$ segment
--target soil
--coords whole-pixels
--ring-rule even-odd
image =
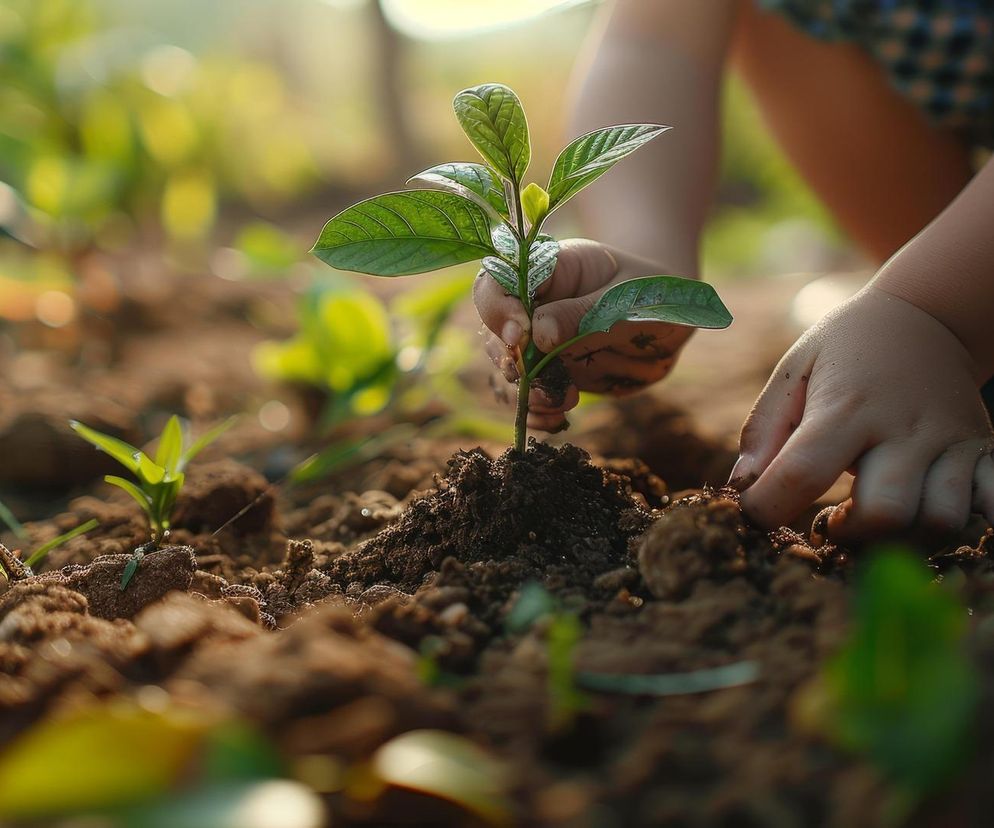
[[[295,487],[258,471],[313,450],[301,430],[274,434],[247,420],[190,467],[167,547],[146,553],[125,590],[119,585],[134,550],[149,539],[141,515],[124,494],[93,481],[100,462],[83,468],[56,454],[0,496],[44,518],[27,526],[34,545],[95,516],[101,526],[52,552],[38,574],[0,587],[0,747],[62,712],[103,699],[139,699],[155,684],[178,704],[224,709],[252,724],[279,749],[291,767],[319,755],[358,769],[388,739],[413,729],[438,728],[466,735],[506,763],[512,824],[552,826],[873,826],[887,824],[888,786],[867,762],[829,746],[805,724],[803,692],[846,633],[853,553],[794,530],[761,531],[745,521],[733,490],[720,488],[733,458],[725,442],[701,435],[685,411],[642,394],[591,413],[570,435],[587,449],[532,442],[525,454],[451,439],[416,438],[318,483]],[[178,311],[158,312],[163,296],[132,289],[122,304],[138,325],[102,332],[119,361],[104,387],[125,375],[140,386],[119,410],[102,394],[88,395],[93,421],[139,444],[160,425],[168,404],[199,422],[271,395],[236,370],[205,393],[207,368],[183,376],[137,369],[152,357],[133,340],[148,325],[165,341],[198,341],[210,325],[193,288]],[[911,820],[921,825],[986,825],[994,762],[994,573],[989,560],[994,534],[960,548],[931,549],[937,571],[956,584],[971,608],[971,645],[984,679],[979,755],[956,789],[929,803]],[[581,627],[573,664],[578,672],[636,675],[684,672],[751,660],[759,678],[740,687],[663,698],[588,690],[566,715],[550,686],[550,618],[512,632],[507,615],[530,582],[538,582]],[[372,800],[347,789],[321,790],[332,825],[474,825],[478,820],[459,808],[399,788]],[[0,421],[15,469],[31,467],[12,425],[30,416],[58,435],[91,376],[57,373],[66,385],[47,407],[38,402],[51,392],[0,379],[0,399],[16,399],[18,413]],[[234,337],[221,326],[214,346],[218,365],[256,335],[244,330]],[[254,286],[214,310],[234,317],[259,298]],[[291,411],[307,407],[286,396]]]

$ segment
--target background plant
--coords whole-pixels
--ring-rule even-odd
[[[168,535],[172,511],[185,479],[184,471],[191,460],[232,425],[234,420],[230,419],[210,430],[188,445],[179,418],[173,415],[167,422],[159,438],[154,460],[139,449],[117,438],[96,431],[75,420],[69,424],[79,436],[112,457],[134,475],[135,481],[114,475],[104,476],[105,481],[125,491],[139,504],[149,521],[153,545],[159,545]]]
[[[462,129],[487,163],[447,163],[425,170],[410,181],[433,188],[394,192],[370,198],[344,210],[326,224],[312,252],[334,267],[382,276],[411,275],[476,260],[511,295],[518,296],[530,318],[534,310],[536,290],[553,274],[559,249],[557,241],[541,231],[548,216],[621,160],[669,128],[651,124],[619,125],[593,131],[571,142],[556,159],[547,187],[523,181],[532,153],[525,114],[515,93],[503,84],[490,83],[464,90],[454,97],[454,110]],[[530,342],[520,360],[514,448],[524,451],[530,386],[554,357],[590,334],[607,331],[621,321],[657,321],[699,327],[724,328],[732,319],[711,285],[674,276],[648,276],[612,285],[580,321],[577,335],[545,355]]]
[[[872,558],[856,585],[853,623],[845,644],[826,665],[820,680],[800,699],[801,710],[816,710],[812,724],[842,747],[864,754],[896,787],[899,795],[893,806],[902,812],[950,782],[971,757],[979,694],[978,678],[966,650],[967,610],[950,590],[945,588],[916,556],[901,548],[886,548]]]

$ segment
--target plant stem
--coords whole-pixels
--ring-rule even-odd
[[[589,334],[580,334],[562,343],[546,354],[532,367],[527,372],[527,377],[529,381],[536,379],[550,362],[563,351],[587,336]]]
[[[526,447],[527,431],[528,401],[531,381],[526,371],[522,371],[518,382],[517,395],[517,405],[515,421],[515,440],[514,447],[516,451],[524,453]]]
[[[518,182],[514,182],[515,208],[519,249],[518,264],[518,287],[519,297],[531,322],[534,309],[528,290],[528,256],[531,245],[539,229],[536,224],[526,236]],[[535,349],[528,347],[521,355],[517,393],[517,402],[515,422],[515,450],[522,453],[526,450],[527,436],[527,419],[529,407],[528,402],[531,378],[526,356]]]

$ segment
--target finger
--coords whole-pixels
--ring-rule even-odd
[[[546,414],[560,413],[573,409],[579,402],[579,393],[576,386],[571,385],[566,389],[560,404],[555,404],[553,400],[545,390],[533,386],[530,390],[529,397],[529,413]]]
[[[617,352],[611,345],[588,349],[585,342],[576,351],[568,350],[564,355],[564,362],[571,375],[579,381],[583,389],[603,393],[617,393],[634,392],[666,376],[675,364],[675,357],[635,356]]]
[[[972,505],[974,511],[983,516],[988,523],[994,526],[994,459],[989,452],[978,460],[974,473]]]
[[[890,441],[870,449],[856,464],[851,500],[843,514],[829,524],[830,535],[833,540],[845,541],[882,534],[907,527],[913,522],[919,508],[926,473],[934,457],[934,451],[924,447]]]
[[[486,271],[480,271],[473,285],[473,298],[481,319],[486,326],[509,346],[517,347],[524,344],[525,334],[530,328],[526,311],[518,298],[507,294],[503,287],[496,282]]]
[[[533,315],[532,324],[532,337],[536,345],[541,351],[548,353],[556,347],[576,335],[580,321],[595,303],[604,290],[572,298],[566,298],[540,305]]]
[[[516,349],[509,348],[500,338],[493,334],[489,334],[485,337],[484,348],[486,353],[496,367],[508,382],[516,382],[519,377],[517,365]]]
[[[951,446],[933,462],[926,475],[919,515],[921,525],[938,532],[955,532],[961,530],[968,522],[972,497],[972,486],[978,462],[989,447],[979,440],[970,440]]]
[[[563,430],[566,419],[564,413],[546,414],[530,413],[527,420],[528,428],[532,430],[543,431],[551,433],[556,433]]]
[[[767,527],[786,525],[829,489],[843,471],[852,464],[864,448],[865,438],[857,429],[841,427],[838,417],[832,413],[806,417],[786,441],[782,448],[761,473],[756,481],[743,493],[741,502],[744,511],[754,522]]]
[[[536,293],[536,298],[541,304],[579,296],[594,292],[603,287],[617,274],[618,265],[610,251],[600,243],[587,239],[568,239],[560,242],[560,249],[552,276],[541,285]]]
[[[742,428],[739,443],[739,457],[729,477],[729,484],[741,490],[755,482],[781,450],[803,419],[808,381],[812,365],[808,359],[788,353],[778,364],[756,401]]]

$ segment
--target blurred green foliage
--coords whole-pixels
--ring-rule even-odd
[[[979,695],[978,677],[966,651],[967,610],[953,594],[936,582],[924,563],[905,550],[890,548],[877,551],[857,584],[852,628],[843,649],[826,665],[824,681],[828,699],[827,731],[844,747],[863,753],[907,795],[917,798],[945,786],[971,756]]]
[[[4,68],[4,83],[0,87],[0,177],[20,193],[35,225],[38,246],[71,249],[93,242],[112,248],[128,237],[134,223],[149,217],[177,240],[200,240],[212,230],[221,200],[228,197],[260,207],[295,197],[316,182],[317,168],[304,124],[279,71],[263,61],[223,53],[197,57],[146,32],[113,25],[93,0],[7,0],[0,8],[0,60]]]

